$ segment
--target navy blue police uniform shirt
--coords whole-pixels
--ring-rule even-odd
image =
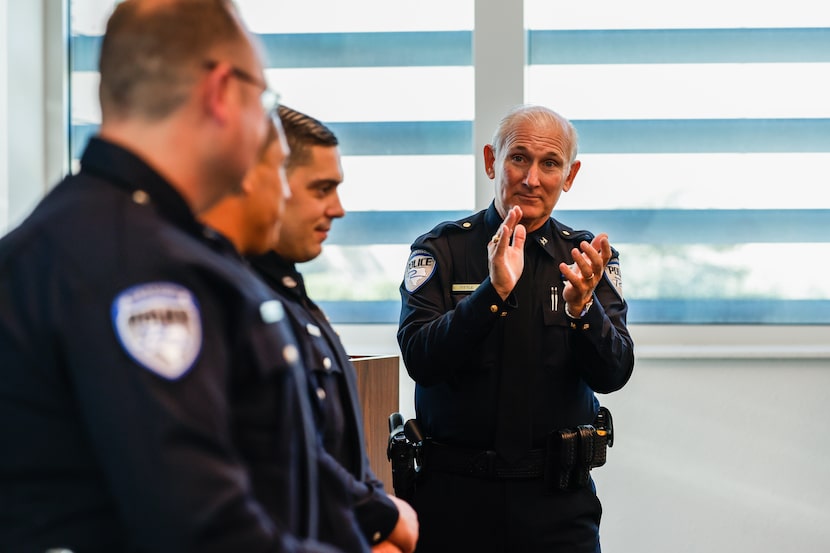
[[[182,198],[164,179],[129,151],[94,137],[83,155],[80,173],[61,182],[21,225],[0,241],[0,444],[0,550],[28,553],[56,547],[86,552],[143,552],[336,551],[314,540],[318,516],[317,451],[307,396],[299,392],[306,386],[297,346],[279,301],[230,250],[228,243],[198,223]]]
[[[489,208],[464,219],[440,224],[414,241],[401,288],[402,307],[397,337],[407,371],[416,383],[416,415],[425,435],[441,442],[474,448],[494,449],[497,397],[504,355],[510,355],[511,340],[505,322],[517,305],[513,293],[503,302],[488,278],[487,244],[503,222],[492,202]],[[600,404],[593,392],[608,393],[623,387],[632,373],[634,361],[632,340],[626,326],[627,305],[623,297],[618,257],[616,250],[594,292],[594,305],[578,320],[566,316],[563,295],[565,280],[559,268],[560,262],[573,263],[571,250],[584,240],[591,241],[593,237],[588,231],[576,231],[551,218],[541,229],[529,234],[524,248],[538,248],[539,266],[534,270],[533,299],[538,308],[531,329],[530,341],[536,345],[537,359],[531,363],[531,417],[533,447],[543,447],[548,432],[593,422]]]
[[[308,297],[302,276],[293,264],[272,251],[264,255],[248,258],[252,266],[262,277],[284,300],[285,308],[298,340],[304,365],[308,371],[311,396],[320,435],[332,462],[331,470],[338,471],[337,464],[349,474],[358,523],[368,541],[375,544],[387,538],[394,528],[398,518],[398,509],[388,497],[383,485],[371,469],[364,445],[362,413],[357,388],[356,373],[339,337],[320,308]]]

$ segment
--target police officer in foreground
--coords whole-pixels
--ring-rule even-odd
[[[207,553],[337,551],[316,541],[318,517],[315,439],[298,349],[280,303],[243,264],[230,246],[193,217],[227,194],[237,192],[247,170],[253,165],[267,128],[262,99],[267,95],[260,58],[236,11],[228,0],[127,0],[117,6],[108,22],[100,57],[102,125],[82,156],[80,173],[61,182],[19,227],[0,241],[0,442],[0,551],[26,553],[62,549],[85,552]],[[267,509],[260,497],[264,490],[272,497]]]
[[[484,147],[485,170],[495,182],[495,199],[488,208],[459,221],[442,223],[414,242],[401,288],[402,306],[398,339],[407,371],[414,380],[417,421],[425,438],[413,502],[422,526],[417,553],[447,551],[506,552],[599,552],[600,505],[589,470],[604,463],[611,428],[609,412],[600,406],[594,392],[607,393],[621,389],[631,377],[634,361],[632,340],[626,327],[627,304],[622,296],[618,256],[605,235],[572,229],[550,216],[561,194],[571,188],[578,171],[576,131],[569,121],[545,107],[524,105],[511,110],[500,122],[490,145]]]
[[[365,448],[362,417],[355,370],[337,334],[322,311],[307,294],[303,278],[295,265],[317,258],[334,220],[345,215],[338,192],[343,176],[337,137],[321,121],[282,105],[277,108],[290,149],[286,167],[290,191],[278,241],[266,254],[249,258],[252,265],[269,285],[285,299],[284,306],[301,344],[301,357],[309,373],[312,400],[317,416],[318,430],[328,458],[351,484],[351,495],[358,522],[365,538],[377,553],[409,553],[414,549],[417,536],[417,517],[409,504],[388,494],[370,467]],[[336,535],[343,530],[333,529]]]

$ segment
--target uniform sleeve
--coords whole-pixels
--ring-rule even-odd
[[[370,553],[369,539],[365,535],[356,516],[353,487],[355,483],[353,478],[321,445],[319,449],[320,497],[321,509],[323,513],[321,522],[320,535],[321,539],[351,553]]]
[[[349,507],[353,512],[361,534],[367,543],[374,545],[383,541],[390,535],[397,523],[399,515],[397,507],[387,495],[381,482],[370,473],[363,481],[357,479],[329,454],[324,452],[321,456],[321,463],[324,467],[321,471],[325,470],[347,488],[349,497]]]
[[[570,344],[574,352],[573,358],[578,370],[591,389],[599,393],[608,393],[621,389],[628,381],[633,371],[634,363],[633,341],[627,327],[627,316],[628,306],[621,294],[621,288],[616,287],[606,271],[594,293],[594,304],[582,318],[570,320],[571,333]],[[613,258],[612,263],[618,270],[618,258]]]
[[[435,261],[435,267],[429,278],[413,290],[408,289],[406,279],[400,288],[402,307],[397,338],[408,373],[419,385],[430,386],[451,378],[458,367],[466,361],[493,329],[502,314],[517,307],[512,294],[504,302],[492,286],[488,276],[484,277],[475,290],[465,297],[460,295],[456,301],[450,293],[449,272],[450,257],[441,253],[444,248],[438,243],[425,248],[423,244],[412,245],[413,252],[428,251]]]
[[[160,324],[142,326],[140,310],[117,315],[113,294],[86,286],[68,290],[58,317],[63,329],[67,368],[91,442],[136,549],[161,553],[190,551],[209,552],[333,552],[328,546],[299,540],[269,516],[255,497],[250,479],[232,439],[233,420],[229,399],[232,389],[233,344],[229,344],[229,325],[247,323],[242,320],[229,320],[228,313],[213,291],[191,281],[176,288],[193,295],[186,311],[177,311],[162,301],[153,312],[162,318]],[[292,385],[286,374],[264,365],[270,371],[262,385],[274,386],[275,399],[291,402]],[[175,331],[163,330],[165,306],[171,323],[178,318],[193,317]],[[274,329],[264,325],[247,331],[259,334],[263,344],[272,344]],[[196,351],[187,350],[180,341],[192,341]],[[117,318],[126,326],[119,328]]]

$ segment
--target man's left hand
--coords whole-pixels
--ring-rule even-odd
[[[580,248],[572,248],[572,254],[574,262],[571,266],[563,262],[559,267],[567,282],[563,291],[563,297],[566,303],[568,312],[578,317],[592,299],[594,290],[601,279],[606,266],[611,257],[611,247],[606,233],[601,233],[594,238],[590,244],[586,241],[581,242]]]

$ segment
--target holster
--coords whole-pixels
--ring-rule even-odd
[[[387,450],[387,457],[391,463],[393,485],[395,496],[410,502],[414,497],[417,479],[421,466],[421,450],[423,446],[423,439],[417,426],[417,422],[412,419],[403,424],[399,413],[393,413],[389,418],[390,434]]]

